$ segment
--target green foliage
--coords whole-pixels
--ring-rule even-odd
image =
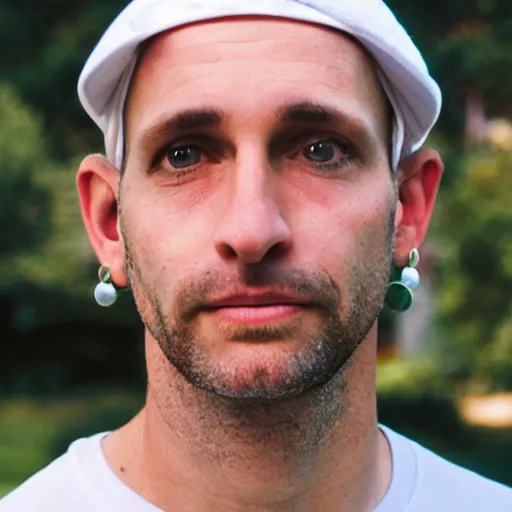
[[[495,0],[432,0],[428,2],[412,2],[408,0],[388,0],[388,4],[393,8],[425,56],[432,74],[439,81],[444,97],[444,105],[439,126],[452,142],[460,140],[464,121],[466,95],[470,90],[483,95],[488,115],[492,117],[512,116],[512,91],[510,74],[502,72],[512,67],[512,2]]]
[[[97,265],[82,224],[75,182],[78,159],[68,164],[56,163],[48,155],[45,136],[39,117],[22,102],[12,87],[0,84],[0,225],[3,235],[0,241],[0,343],[3,355],[0,359],[0,392],[16,393],[57,394],[63,389],[72,389],[78,385],[87,385],[89,378],[105,383],[109,377],[124,383],[131,380],[139,383],[143,358],[138,350],[140,338],[139,324],[131,300],[121,300],[115,311],[97,308],[92,297],[97,271]],[[121,372],[105,370],[105,365],[115,366],[117,361],[122,364]]]
[[[476,366],[476,375],[479,380],[487,381],[489,387],[500,390],[512,390],[512,314],[509,314],[498,326],[493,340],[488,346],[484,348],[483,353]]]
[[[424,394],[432,396],[446,396],[446,391],[448,387],[448,382],[446,376],[442,373],[434,360],[428,357],[422,357],[421,359],[408,361],[396,360],[379,364],[377,374],[377,389],[381,395],[390,394],[398,394],[402,396],[418,397]]]
[[[512,365],[511,334],[512,306],[512,240],[511,232],[512,220],[512,204],[510,192],[512,188],[512,153],[480,151],[464,158],[463,171],[448,193],[443,195],[437,215],[443,221],[438,223],[438,238],[443,257],[439,270],[439,316],[447,329],[439,346],[439,355],[449,371],[459,378],[475,378],[491,389],[510,388]]]
[[[0,166],[0,230],[3,235],[0,239],[0,259],[8,257],[34,248],[44,240],[49,230],[48,214],[49,204],[49,196],[46,190],[38,186],[35,175],[44,161],[44,147],[41,141],[39,123],[36,117],[22,104],[12,88],[6,85],[0,85]]]
[[[49,401],[19,400],[2,401],[0,405],[2,412],[0,419],[0,492],[0,498],[50,462],[55,458],[65,452],[71,442],[79,437],[89,436],[99,432],[115,429],[123,424],[139,410],[143,403],[143,396],[117,393],[101,394],[90,393],[88,397],[77,397],[73,399]]]
[[[121,0],[91,0],[85,3],[62,0],[52,0],[44,2],[34,2],[30,0],[1,0],[0,5],[0,79],[14,84],[24,101],[42,113],[43,124],[47,130],[51,154],[63,160],[94,149],[101,150],[101,138],[98,131],[82,110],[77,98],[76,89],[77,78],[88,55],[105,29],[115,16],[128,2]]]
[[[0,228],[4,235],[0,240],[0,270],[3,276],[0,286],[0,292],[17,287],[20,283],[70,285],[70,275],[75,279],[81,277],[83,265],[91,259],[91,253],[81,222],[76,192],[74,174],[61,164],[57,164],[49,158],[39,118],[24,104],[10,86],[0,85],[0,92],[0,181]]]
[[[456,436],[461,427],[461,421],[455,406],[454,399],[448,391],[450,387],[449,381],[434,360],[423,356],[420,360],[402,361],[394,361],[380,364],[377,371],[377,382],[379,421],[404,433],[423,432],[427,434],[436,432],[446,437]]]

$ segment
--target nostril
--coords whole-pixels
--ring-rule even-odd
[[[220,248],[220,252],[222,257],[229,260],[236,259],[237,257],[237,253],[235,249],[230,245],[226,243],[222,243]]]
[[[289,244],[284,242],[280,242],[270,247],[265,256],[265,259],[269,261],[274,261],[278,259],[282,258],[289,249]]]
[[[248,265],[274,261],[283,257],[287,250],[287,244],[283,240],[273,244],[255,243],[250,243],[251,241],[246,240],[230,243],[223,242],[217,245],[217,250],[221,257],[226,260],[238,260],[242,263]]]

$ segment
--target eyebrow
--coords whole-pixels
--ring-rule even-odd
[[[191,109],[179,112],[170,117],[166,117],[160,121],[157,120],[152,126],[143,132],[140,138],[140,144],[143,147],[155,140],[159,140],[170,133],[177,133],[191,130],[219,126],[223,121],[226,116],[214,108],[199,108],[197,109]]]
[[[329,108],[322,105],[307,101],[303,101],[287,105],[278,110],[276,116],[280,121],[293,123],[295,122],[304,123],[328,123],[333,121],[340,117],[340,114]]]
[[[316,124],[334,124],[343,126],[350,133],[367,145],[375,142],[375,137],[374,132],[370,126],[361,119],[342,111],[332,107],[309,101],[300,101],[283,107],[277,111],[276,116],[281,122],[293,124],[293,123]]]
[[[341,125],[367,145],[375,142],[375,136],[372,129],[362,120],[332,107],[306,100],[287,104],[277,110],[274,116],[277,122],[281,124],[316,124],[320,125],[331,124]],[[153,141],[158,141],[172,133],[177,133],[199,129],[218,127],[228,118],[227,113],[209,106],[204,108],[188,109],[156,121],[153,125],[143,132],[140,137],[140,147],[150,146]]]

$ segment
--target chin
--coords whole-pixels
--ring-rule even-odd
[[[304,349],[290,350],[290,346],[298,343],[292,340],[287,342],[287,346],[283,347],[283,342],[277,342],[247,346],[238,346],[236,350],[230,352],[229,358],[215,361],[211,360],[198,371],[183,374],[192,385],[221,397],[242,400],[272,401],[289,399],[303,395],[329,382],[339,369],[338,360],[321,357],[325,352],[314,352]]]

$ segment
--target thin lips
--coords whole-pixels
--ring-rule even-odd
[[[249,295],[240,295],[228,297],[220,300],[210,302],[205,305],[205,309],[213,309],[227,307],[248,307],[286,305],[303,305],[311,303],[303,298],[292,297],[283,295],[266,294],[264,295],[257,295],[253,296]]]

